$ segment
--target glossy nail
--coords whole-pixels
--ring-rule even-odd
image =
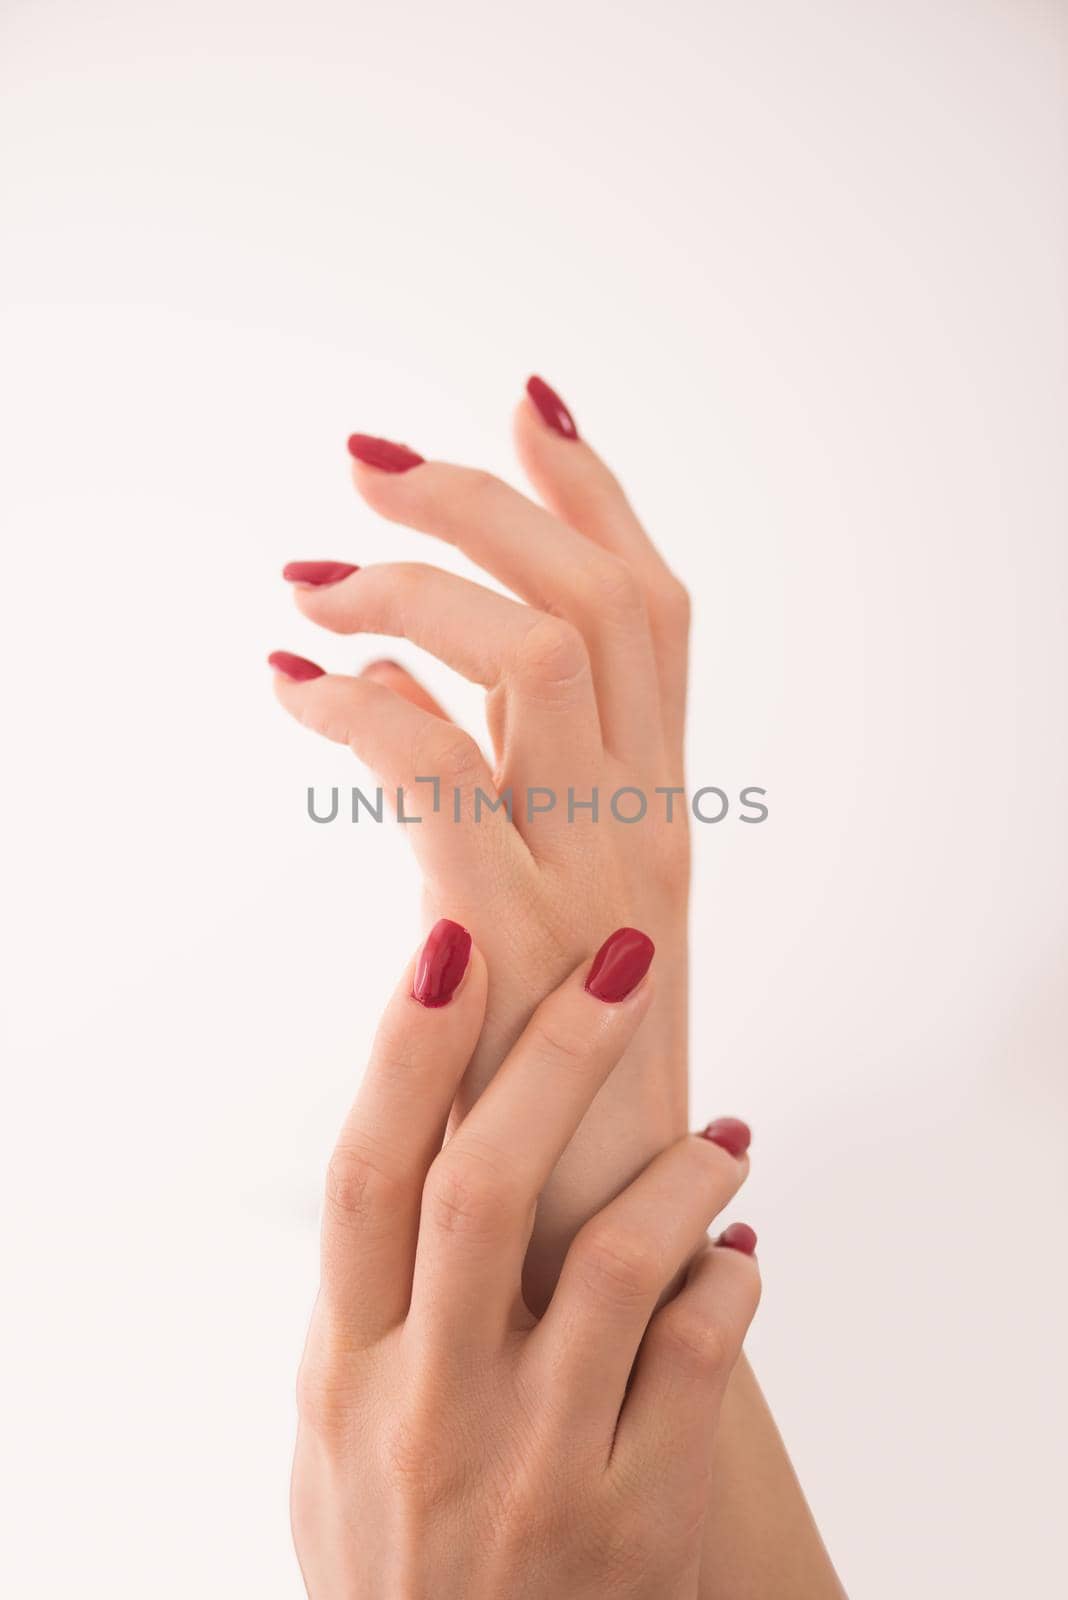
[[[627,997],[643,979],[652,961],[655,948],[653,942],[645,933],[633,928],[622,927],[609,936],[595,956],[585,983],[586,992],[605,1003],[618,1003]]]
[[[300,682],[307,681],[325,675],[324,670],[313,662],[285,651],[275,651],[268,656],[268,664],[277,671],[293,681]]]
[[[425,942],[417,963],[411,996],[425,1007],[434,1008],[446,1005],[457,990],[467,968],[472,942],[470,933],[459,924],[447,919],[441,919],[435,924]]]
[[[723,1117],[713,1121],[700,1133],[700,1137],[719,1146],[736,1158],[745,1154],[751,1144],[751,1131],[747,1124],[739,1119],[731,1117]]]
[[[359,570],[358,566],[348,563],[332,561],[295,561],[287,564],[283,569],[283,578],[290,583],[315,587],[327,586],[338,582]]]
[[[351,455],[363,463],[389,473],[403,473],[423,463],[424,458],[406,446],[372,436],[353,434],[348,438],[348,448]]]
[[[754,1230],[747,1224],[739,1222],[730,1224],[714,1242],[718,1246],[732,1249],[747,1255],[754,1255],[757,1242],[757,1236]]]
[[[579,436],[573,417],[561,398],[544,380],[536,376],[531,376],[526,383],[526,391],[545,423],[562,437],[577,440]]]

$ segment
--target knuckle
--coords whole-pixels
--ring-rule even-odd
[[[589,672],[589,662],[585,642],[577,628],[566,620],[544,612],[529,628],[520,643],[517,654],[517,669],[521,676],[545,686],[567,687]]]
[[[482,773],[483,765],[481,753],[475,740],[461,730],[446,724],[431,728],[421,737],[416,754],[416,772],[418,776],[433,776],[454,787],[465,787],[475,782]]]
[[[501,495],[510,493],[503,481],[487,470],[477,468],[458,469],[452,497],[454,511],[466,522],[477,521],[492,513],[493,508],[499,504]]]
[[[335,1375],[320,1359],[312,1360],[307,1354],[298,1368],[296,1384],[296,1398],[298,1417],[302,1426],[323,1440],[339,1439],[347,1430],[349,1417],[349,1403],[342,1384],[337,1382]]]
[[[429,1513],[447,1503],[460,1491],[469,1474],[469,1466],[462,1452],[457,1453],[451,1443],[454,1434],[440,1414],[441,1408],[432,1401],[427,1405],[418,1397],[398,1409],[381,1423],[378,1441],[379,1456],[386,1482],[399,1501],[415,1512]]]
[[[575,1247],[578,1269],[583,1285],[599,1299],[626,1307],[655,1298],[661,1286],[661,1269],[656,1254],[643,1239],[597,1224],[588,1224],[577,1237]]]
[[[502,1217],[510,1210],[508,1184],[489,1164],[467,1153],[451,1150],[436,1159],[431,1168],[424,1190],[424,1206],[430,1221],[442,1232],[476,1239],[497,1236]]]
[[[672,572],[667,572],[656,583],[651,592],[653,606],[658,616],[671,627],[685,631],[689,629],[692,611],[692,601],[687,587]]]
[[[580,1067],[590,1059],[592,1042],[587,1032],[573,1020],[568,1020],[560,1015],[550,1012],[544,1017],[538,1019],[536,1036],[540,1053],[571,1067]]]
[[[640,617],[644,610],[644,598],[640,584],[628,564],[620,558],[605,554],[589,567],[584,578],[584,585],[589,602],[596,612],[630,620]]]
[[[693,1307],[675,1306],[660,1314],[657,1342],[665,1357],[674,1364],[683,1364],[707,1375],[714,1375],[727,1366],[732,1358],[732,1341],[727,1329]]]
[[[399,1183],[370,1152],[356,1145],[347,1144],[336,1147],[328,1164],[325,1184],[326,1200],[334,1212],[357,1221],[366,1218],[377,1205],[392,1200]]]

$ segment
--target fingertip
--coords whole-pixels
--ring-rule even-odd
[[[604,942],[593,959],[585,983],[587,993],[607,1004],[617,1004],[626,999],[642,984],[653,961],[655,946],[651,938],[641,930],[630,927],[622,927],[615,930]]]
[[[467,928],[449,918],[440,918],[430,930],[417,959],[411,990],[411,997],[428,1009],[437,1009],[448,1005],[461,988],[469,970],[473,948],[472,936]]]
[[[267,662],[278,675],[289,682],[306,682],[326,675],[325,670],[310,660],[285,651],[272,651],[267,658]]]
[[[282,576],[285,581],[299,587],[312,589],[331,586],[358,571],[359,567],[351,563],[328,560],[314,560],[312,561],[293,561],[286,563],[282,570]]]
[[[757,1234],[751,1226],[743,1222],[736,1222],[729,1225],[714,1242],[717,1247],[729,1249],[750,1257],[755,1255],[757,1243]]]
[[[579,438],[577,426],[569,408],[554,388],[538,375],[530,375],[525,386],[525,393],[542,425],[561,438],[576,442]]]
[[[347,439],[347,449],[354,462],[362,464],[375,471],[390,474],[402,474],[424,464],[426,458],[405,444],[399,443],[376,436],[353,432]]]

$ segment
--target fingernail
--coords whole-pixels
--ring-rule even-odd
[[[700,1137],[719,1146],[735,1157],[741,1157],[748,1149],[751,1142],[751,1131],[748,1125],[739,1119],[730,1117],[723,1117],[713,1121],[700,1133]]]
[[[579,436],[573,417],[562,399],[544,380],[537,376],[530,376],[525,387],[527,393],[547,425],[560,435],[568,439],[577,440]]]
[[[655,948],[651,938],[637,929],[625,927],[617,930],[604,942],[594,959],[585,983],[586,992],[605,1003],[618,1003],[627,997],[638,985],[646,974],[653,958]]]
[[[358,571],[358,566],[348,563],[332,561],[298,561],[288,563],[283,569],[282,578],[292,583],[317,587],[331,585]]]
[[[275,651],[268,656],[268,664],[289,679],[299,682],[306,681],[325,675],[324,670],[313,662],[285,651]]]
[[[470,933],[459,924],[447,919],[441,919],[435,925],[426,939],[417,964],[411,996],[425,1007],[434,1008],[446,1005],[457,990],[467,968],[472,942]]]
[[[747,1224],[739,1222],[730,1224],[715,1241],[715,1245],[732,1249],[750,1256],[755,1253],[757,1238],[755,1231]]]
[[[423,463],[424,458],[407,447],[381,438],[354,433],[348,440],[348,448],[351,455],[358,460],[377,469],[392,473],[403,473]]]

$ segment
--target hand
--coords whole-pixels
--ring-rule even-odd
[[[696,1596],[716,1413],[760,1292],[751,1231],[738,1224],[712,1245],[704,1230],[747,1176],[747,1129],[727,1122],[671,1145],[577,1234],[551,1302],[539,1321],[524,1304],[519,1279],[538,1199],[563,1150],[652,1006],[651,943],[632,929],[620,930],[541,1004],[488,1088],[442,1149],[451,1104],[485,1018],[486,966],[464,929],[447,921],[437,925],[386,1010],[362,1087],[330,1164],[322,1238],[322,1282],[301,1370],[299,1431],[293,1483],[294,1536],[310,1599],[547,1600],[646,1596],[664,1600]],[[657,1310],[665,1291],[686,1272],[681,1293]]]
[[[356,435],[350,443],[358,492],[381,514],[454,544],[523,599],[522,603],[430,566],[394,563],[357,569],[335,562],[296,562],[286,569],[303,614],[330,631],[405,636],[486,689],[495,767],[404,670],[382,662],[357,678],[329,675],[297,658],[276,654],[276,692],[288,711],[321,734],[351,746],[389,788],[404,789],[406,811],[426,819],[408,830],[424,871],[427,923],[448,909],[464,919],[487,954],[493,976],[485,1026],[458,1101],[461,1115],[491,1076],[541,998],[597,941],[605,925],[632,923],[651,930],[668,973],[643,1033],[569,1148],[543,1198],[527,1269],[527,1291],[535,1306],[545,1303],[575,1229],[687,1126],[687,806],[681,792],[687,659],[688,597],[646,537],[614,477],[577,433],[568,413],[551,391],[534,379],[515,417],[518,455],[548,510],[484,472],[424,460],[403,447]],[[623,787],[640,790],[649,808],[641,823],[615,821],[610,798]],[[512,790],[515,821],[487,810],[474,822],[475,789],[490,795]],[[528,816],[525,792],[545,788],[556,793],[555,808]],[[599,821],[581,808],[568,817],[568,794],[586,802],[599,792]],[[431,813],[425,775],[441,779],[442,810]],[[460,792],[463,821],[453,821],[452,788]],[[638,808],[632,794],[618,803],[625,816]]]

